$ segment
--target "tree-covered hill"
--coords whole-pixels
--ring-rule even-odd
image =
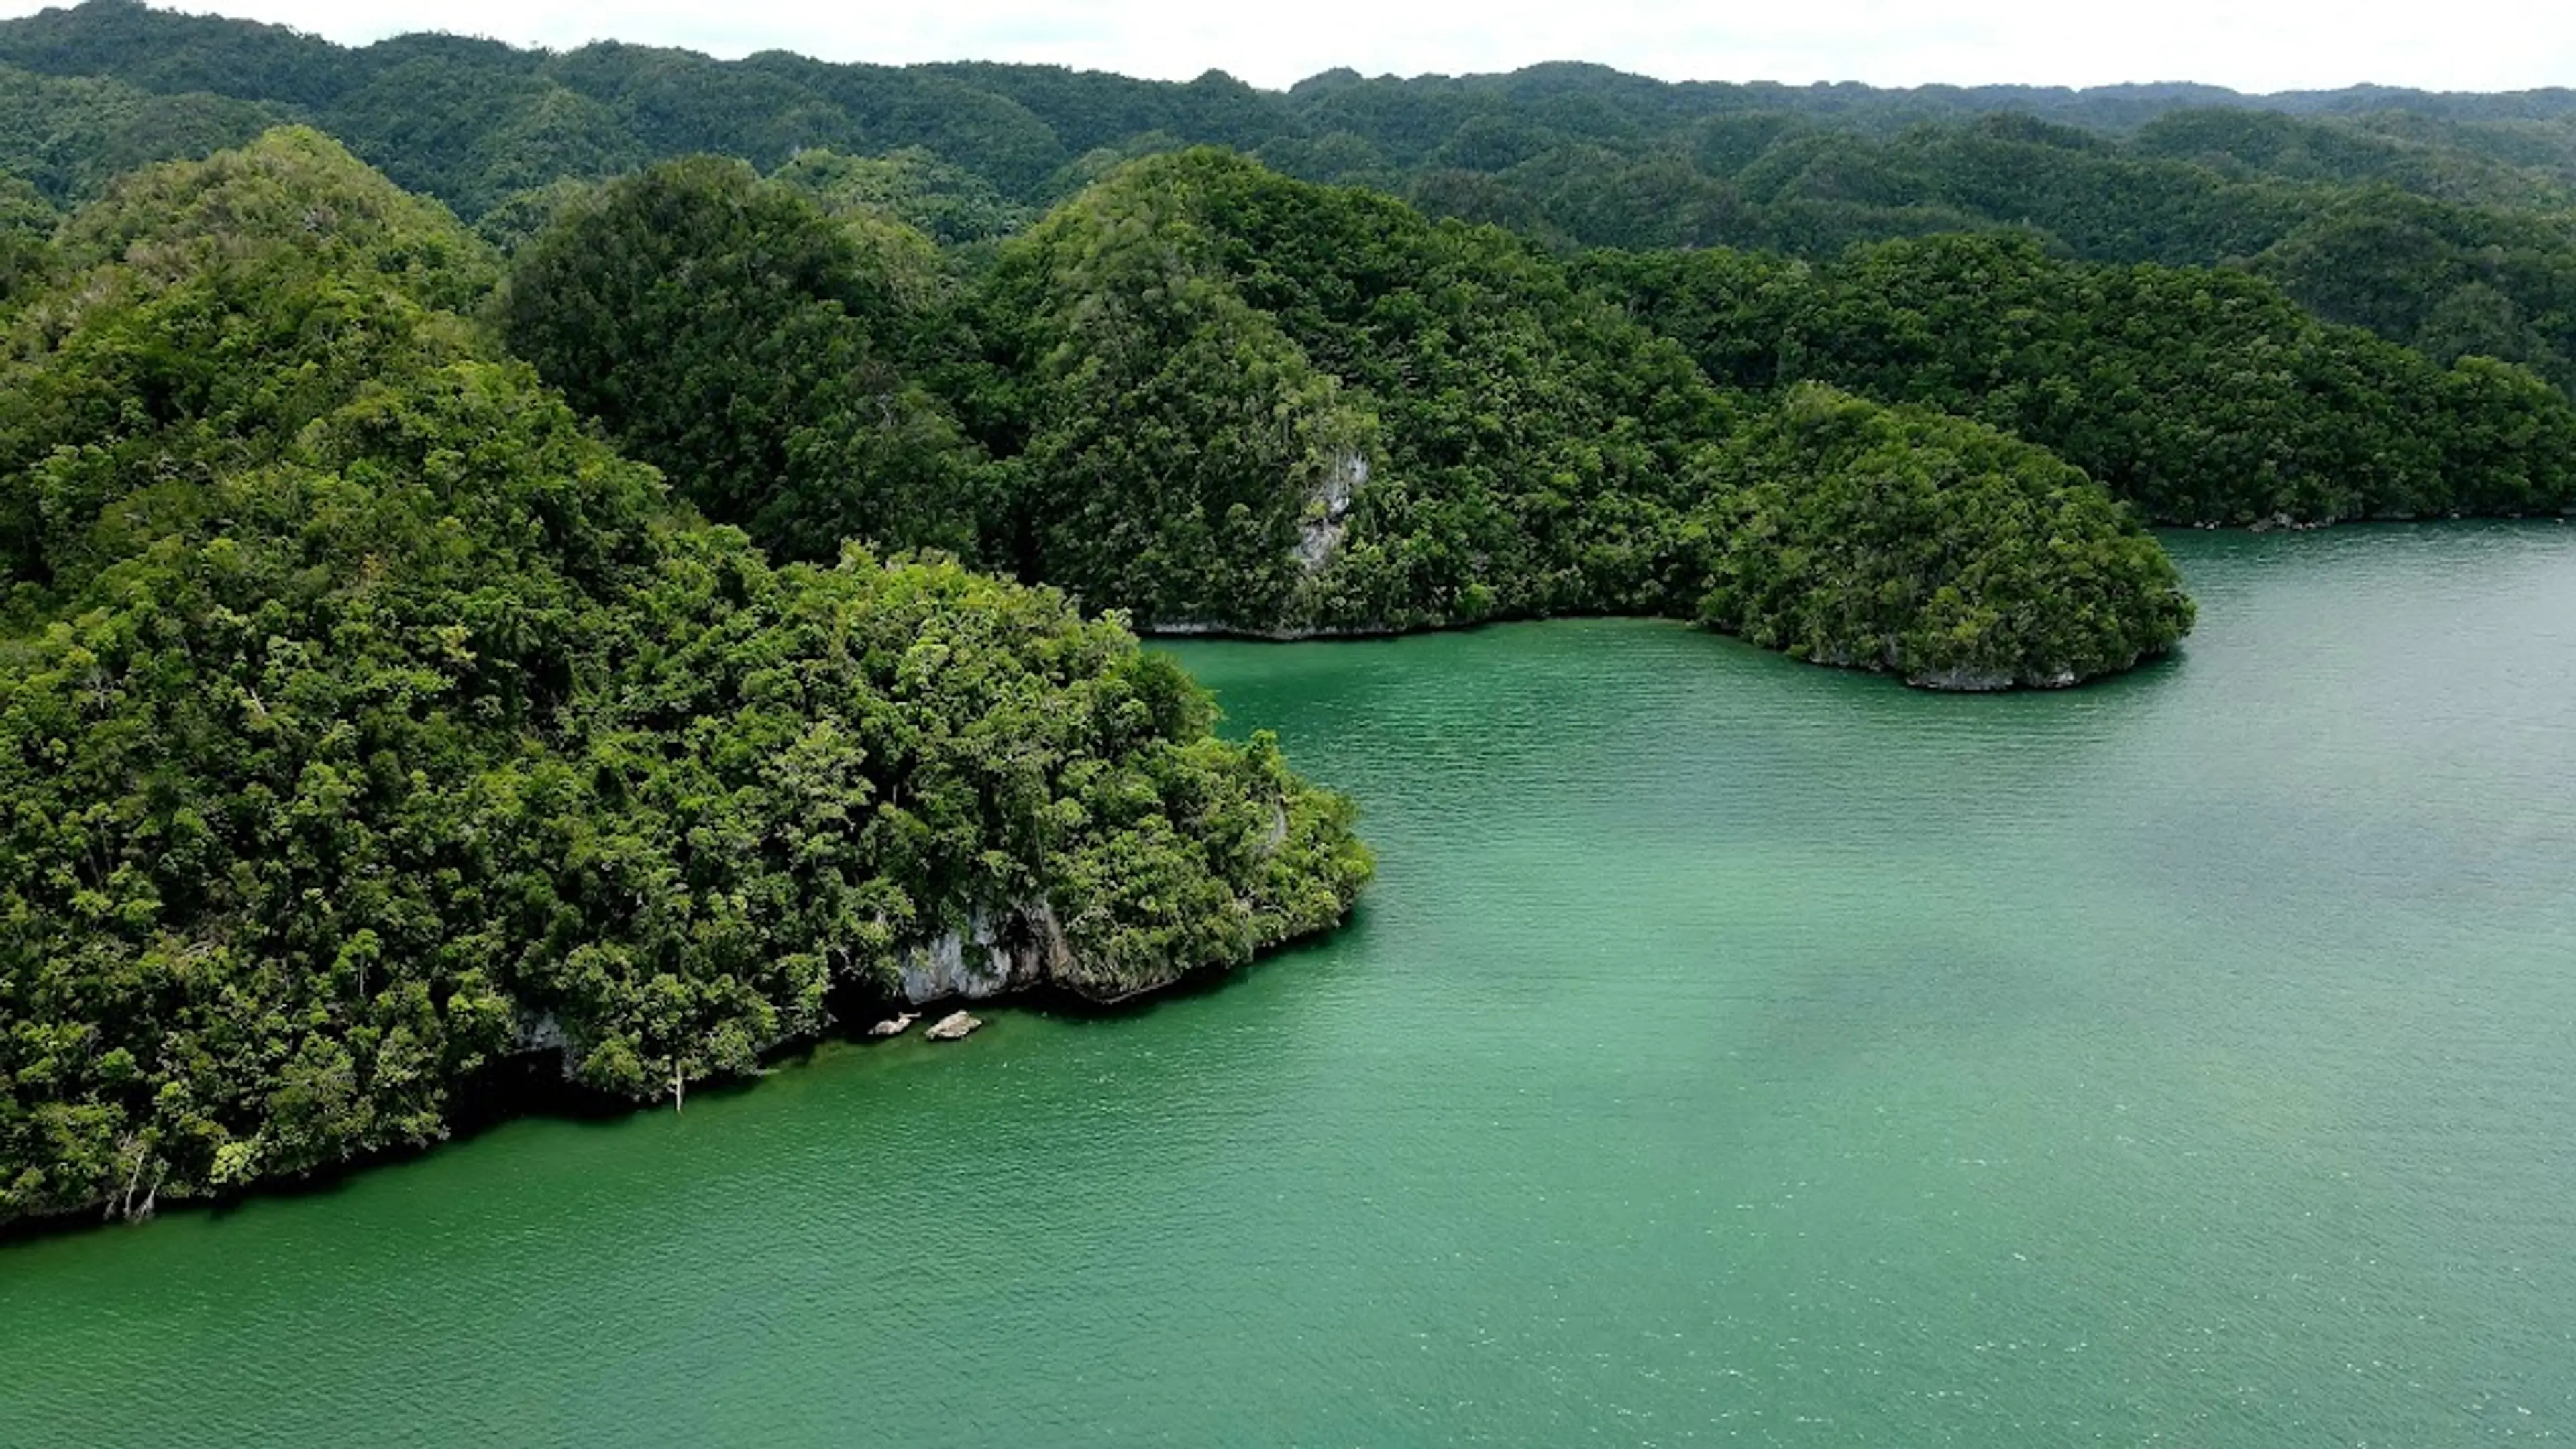
[[[1745,130],[1786,121],[1871,135],[2008,113],[2095,131],[2128,132],[2179,112],[2237,108],[2341,125],[2325,143],[2312,126],[2208,144],[2194,127],[2140,149],[2149,154],[2217,152],[2268,173],[2360,181],[2407,169],[2452,186],[2463,172],[2567,171],[2576,150],[2576,89],[2468,96],[2368,86],[2257,97],[2200,85],[1915,87],[1656,81],[1594,65],[1555,62],[1501,75],[1390,77],[1331,70],[1280,92],[1255,89],[1216,71],[1182,84],[1048,66],[965,62],[902,66],[827,63],[776,51],[724,63],[695,53],[607,42],[557,54],[444,35],[405,35],[354,49],[280,27],[148,8],[137,0],[89,0],[0,25],[0,62],[48,75],[110,78],[158,95],[209,93],[293,107],[340,133],[408,151],[464,155],[479,137],[528,129],[532,118],[552,113],[551,135],[628,136],[641,157],[710,150],[773,165],[795,147],[858,142],[875,151],[921,144],[1016,191],[1070,160],[1146,136],[1246,150],[1302,142],[1402,171],[1433,164],[1492,171],[1552,145],[1740,148]],[[389,102],[409,97],[419,114],[407,132]],[[402,181],[407,170],[356,146]]]
[[[1003,257],[986,299],[987,329],[1033,376],[1024,484],[1066,547],[1075,580],[1115,573],[1138,553],[1100,504],[1126,479],[1196,477],[1197,486],[1127,516],[1209,518],[1250,505],[1288,574],[1287,616],[1299,627],[1368,628],[1565,612],[1675,612],[1823,662],[1892,669],[1921,684],[2059,683],[2121,668],[2169,649],[2190,626],[2191,609],[2162,550],[2078,473],[2033,450],[1941,418],[1907,430],[1857,398],[1838,402],[1856,428],[1905,434],[1885,452],[1938,485],[1917,494],[1870,467],[1793,449],[1738,468],[1750,440],[1778,435],[1802,399],[1748,400],[1713,385],[1684,352],[1542,252],[1498,230],[1437,221],[1369,191],[1300,183],[1205,150],[1136,165],[1053,215]],[[1226,491],[1204,454],[1138,458],[1121,399],[1205,398],[1168,383],[1210,369],[1192,354],[1213,335],[1245,357],[1213,374],[1278,389],[1229,400],[1237,417],[1298,418],[1303,462],[1248,471],[1274,481],[1265,497]],[[1279,574],[1211,557],[1202,565],[1150,574],[1208,579],[1209,591],[1172,609],[1182,618],[1265,619],[1263,604],[1224,592],[1228,581]],[[1788,580],[1708,608],[1716,568]],[[1183,416],[1140,435],[1189,447],[1208,432]],[[2118,621],[2106,636],[2092,636],[2081,596]],[[1833,569],[1805,570],[1829,534]],[[1054,440],[1068,429],[1081,440],[1067,458]],[[1875,507],[1883,527],[1847,527]]]
[[[565,179],[599,180],[690,153],[729,154],[769,172],[809,149],[837,153],[846,195],[865,196],[950,240],[997,234],[1097,179],[1117,160],[1199,144],[1227,145],[1299,178],[1365,186],[1404,196],[1430,212],[1501,224],[1562,248],[1725,246],[1830,258],[1850,244],[1960,230],[2019,230],[2082,260],[2254,266],[2308,307],[2448,360],[2473,351],[2528,363],[2567,388],[2576,376],[2576,90],[2473,97],[2375,87],[2251,97],[2200,86],[1912,88],[1658,82],[1594,66],[1561,63],[1495,76],[1390,78],[1331,71],[1275,93],[1212,74],[1182,85],[1040,66],[831,64],[777,52],[726,63],[683,51],[607,43],[558,54],[448,36],[409,35],[353,49],[277,27],[149,9],[133,0],[90,0],[0,25],[0,162],[66,203],[131,165],[231,145],[282,116],[315,123],[406,187],[438,197],[469,218],[495,217]]]
[[[1278,634],[1378,632],[1563,613],[1692,613],[1706,590],[1705,519],[1736,516],[1710,493],[1731,472],[1701,464],[1765,406],[1714,387],[1690,356],[1544,252],[1500,230],[1436,221],[1384,194],[1296,181],[1206,148],[1129,164],[1047,215],[944,305],[917,248],[862,244],[892,225],[878,217],[836,222],[794,189],[729,163],[686,161],[650,169],[569,210],[518,252],[504,310],[512,344],[629,445],[774,548],[793,552],[835,530],[896,544],[928,537],[1156,628]],[[2172,645],[2191,617],[2162,552],[2089,484],[2070,492],[2065,466],[1921,427],[1906,438],[1943,456],[1944,488],[1920,506],[1993,531],[2004,550],[1973,566],[1959,551],[1900,546],[1893,532],[1854,533],[1835,573],[1798,576],[1816,591],[1878,601],[1828,615],[1852,633],[1802,653],[1938,682],[2061,682],[2125,666]],[[1870,487],[1800,489],[1792,456],[1766,467],[1764,516],[1819,530]],[[2045,602],[2098,571],[2115,580],[2118,647],[2059,632]],[[2009,631],[1930,626],[1944,594],[1973,612],[1989,593],[2037,601]],[[1768,525],[1731,540],[1733,566],[1776,546]],[[1710,620],[1765,641],[1788,638],[1737,612]],[[1893,654],[1881,645],[1892,619],[1917,645]],[[2013,550],[2026,535],[2065,546]]]
[[[70,217],[0,323],[0,570],[10,591],[0,676],[0,1220],[86,1209],[128,1212],[444,1136],[463,1093],[507,1057],[540,1050],[594,1089],[645,1100],[756,1065],[765,1049],[821,1030],[836,997],[888,996],[943,957],[991,951],[994,978],[1114,997],[1229,964],[1339,918],[1369,870],[1344,801],[1297,781],[1268,741],[1217,742],[1206,696],[1113,622],[1085,621],[1057,594],[990,580],[938,559],[781,567],[669,499],[655,471],[620,457],[465,314],[496,275],[492,258],[438,206],[404,195],[317,134],[286,130],[243,150],[131,177]]]
[[[1665,605],[1686,457],[1729,429],[1731,410],[1680,351],[1573,285],[1561,266],[1500,231],[1436,223],[1388,196],[1297,182],[1212,150],[1138,163],[1070,202],[1005,251],[979,303],[982,331],[1004,375],[1021,380],[997,415],[978,420],[998,451],[1020,456],[1033,571],[1142,608],[1154,620],[1264,628],[1388,628],[1569,611],[1650,611]]]
[[[1699,555],[1697,620],[1799,658],[1888,669],[1949,689],[2064,684],[2166,652],[2194,615],[2160,547],[2084,474],[2044,450],[1982,425],[1924,409],[1879,407],[1818,384],[1798,386],[1696,468],[1702,504],[1687,533]]]
[[[202,92],[159,94],[114,79],[39,75],[0,63],[0,170],[8,171],[57,205],[88,197],[118,175],[152,162],[197,157],[244,142],[293,116],[289,107]]]
[[[926,537],[1155,626],[1277,633],[1375,631],[1571,612],[1687,612],[1707,588],[1703,559],[1682,541],[1708,503],[1700,459],[1803,380],[1978,420],[2059,454],[2155,520],[2197,524],[2554,511],[2576,502],[2576,407],[2527,372],[2472,356],[2446,368],[2360,330],[2322,324],[2262,279],[2229,270],[2095,265],[2054,259],[2028,238],[1937,237],[1861,250],[1829,266],[1732,250],[1590,254],[1572,268],[1505,231],[1435,221],[1385,194],[1301,182],[1205,149],[1131,164],[1067,202],[962,280],[940,272],[875,214],[835,222],[794,188],[716,163],[680,162],[613,184],[520,251],[509,311],[514,343],[633,448],[683,479],[736,479],[745,491],[709,503],[789,552],[844,531],[895,543]],[[810,435],[873,452],[872,480],[937,479],[898,500],[778,449]],[[2152,616],[2164,586],[2141,576],[2136,608]],[[742,358],[784,359],[721,387]],[[1857,555],[1909,575],[1922,559]],[[745,463],[726,454],[736,443],[776,453]],[[1856,641],[1830,655],[1879,659]]]
[[[924,385],[970,354],[957,333],[958,287],[928,237],[868,207],[828,216],[804,190],[760,178],[741,161],[699,157],[657,167],[574,200],[518,253],[500,313],[508,341],[579,409],[608,421],[627,450],[665,470],[682,494],[717,521],[739,525],[775,557],[828,561],[854,536],[890,549],[932,547],[974,556],[995,480],[947,401]]]
[[[1765,392],[1817,379],[1890,403],[1924,405],[1980,420],[2054,450],[2160,522],[2190,524],[2549,512],[2576,504],[2576,405],[2528,372],[2473,355],[2445,367],[2360,329],[2321,323],[2262,278],[2222,269],[2098,265],[2052,259],[2026,238],[1947,236],[1861,247],[1826,265],[1724,250],[1588,254],[1582,273],[1625,300],[1641,322],[1681,341],[1715,381]]]

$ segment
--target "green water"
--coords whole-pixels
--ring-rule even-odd
[[[1186,647],[1240,728],[1276,727],[1300,766],[1359,795],[1383,873],[1352,928],[1212,989],[1104,1020],[1007,1011],[968,1045],[833,1046],[749,1089],[611,1123],[527,1122],[309,1194],[0,1248],[0,1444],[1946,1444],[2437,1445],[2576,1436],[2576,528],[2539,525],[2176,538],[2204,620],[2184,659],[2072,693],[1962,700],[1801,666],[1664,624],[1578,621],[1373,644]]]

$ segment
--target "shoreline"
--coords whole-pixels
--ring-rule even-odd
[[[603,1124],[672,1108],[668,1096],[642,1102],[585,1086],[563,1074],[559,1048],[541,1047],[516,1053],[455,1084],[458,1109],[448,1131],[427,1142],[381,1149],[299,1174],[260,1179],[220,1194],[174,1200],[138,1217],[121,1217],[96,1202],[82,1209],[0,1223],[0,1254],[37,1242],[147,1224],[164,1215],[231,1212],[259,1199],[317,1195],[335,1190],[360,1174],[411,1164],[443,1149],[463,1145],[517,1120],[548,1119]],[[1331,925],[1281,940],[1233,967],[1189,970],[1167,983],[1103,1000],[1043,981],[979,997],[955,993],[912,1003],[900,994],[851,997],[836,1001],[829,1026],[812,1034],[782,1040],[765,1049],[754,1071],[690,1084],[690,1095],[728,1096],[755,1090],[771,1074],[808,1064],[816,1050],[836,1043],[865,1051],[908,1041],[952,1049],[959,1042],[927,1043],[921,1033],[946,1011],[997,1007],[1096,1022],[1137,1016],[1167,1001],[1185,1000],[1224,989],[1245,973],[1348,928],[1361,907],[1356,901]],[[919,1013],[915,1025],[899,1035],[872,1037],[868,1029],[876,1022],[903,1012]]]

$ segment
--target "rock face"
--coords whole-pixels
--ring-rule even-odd
[[[1370,468],[1366,456],[1354,450],[1345,450],[1337,457],[1333,468],[1309,501],[1306,518],[1301,524],[1299,540],[1294,550],[1301,567],[1310,574],[1320,570],[1344,537],[1353,494],[1369,482]]]
[[[928,1040],[942,1042],[962,1040],[984,1025],[981,1019],[960,1010],[947,1015],[926,1030],[925,1035]]]
[[[1050,904],[1040,901],[1014,903],[997,911],[979,906],[970,911],[965,931],[951,931],[905,951],[898,965],[904,1001],[914,1005],[951,998],[983,999],[1044,983],[1070,968],[1074,959]]]

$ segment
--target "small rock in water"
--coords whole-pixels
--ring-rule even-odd
[[[981,1020],[961,1010],[950,1014],[928,1028],[925,1034],[930,1041],[949,1041],[962,1040],[984,1024]]]
[[[892,1018],[875,1023],[869,1028],[868,1036],[881,1038],[895,1036],[901,1034],[919,1018],[916,1013],[902,1013]]]

